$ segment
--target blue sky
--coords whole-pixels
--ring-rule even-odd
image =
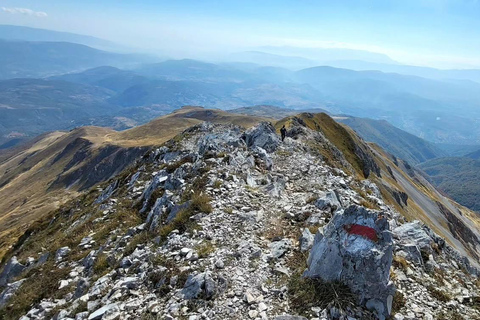
[[[152,52],[176,56],[201,57],[248,49],[265,45],[283,45],[307,47],[338,47],[360,49],[384,53],[403,63],[449,68],[454,67],[480,67],[480,0],[402,0],[397,1],[379,0],[324,1],[302,0],[246,0],[242,1],[192,0],[161,1],[91,0],[74,1],[68,0],[0,0],[0,24],[14,24],[87,34],[104,38]]]

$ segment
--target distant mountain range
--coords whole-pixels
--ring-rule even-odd
[[[23,77],[36,78],[72,72],[82,71],[89,68],[107,65],[121,67],[132,67],[152,60],[150,57],[134,54],[120,54],[103,51],[79,44],[64,42],[51,42],[13,41],[0,39],[0,75],[0,79],[19,78]]]
[[[248,62],[210,63],[193,60],[172,60],[150,63],[149,57],[114,53],[100,50],[77,43],[23,41],[31,39],[76,41],[86,43],[98,41],[94,38],[39,30],[0,26],[0,34],[10,40],[0,40],[0,79],[49,77],[48,87],[39,84],[18,86],[14,91],[17,96],[25,95],[26,104],[37,105],[21,117],[11,117],[15,110],[25,109],[9,91],[15,83],[5,81],[0,116],[10,121],[8,126],[0,127],[0,146],[24,135],[30,136],[51,129],[50,125],[41,129],[48,117],[45,110],[58,109],[54,100],[51,107],[47,105],[53,91],[56,100],[68,102],[64,108],[71,104],[82,110],[60,116],[72,126],[87,124],[94,115],[97,124],[116,126],[120,123],[132,125],[139,124],[184,105],[199,105],[227,110],[259,105],[270,105],[296,110],[323,109],[333,114],[345,114],[356,117],[386,120],[393,125],[425,140],[444,145],[480,145],[480,84],[474,81],[453,79],[443,80],[376,71],[361,71],[319,66],[294,71],[274,66],[266,66],[269,62],[293,60],[300,64],[335,57],[339,61],[363,61],[371,64],[399,66],[396,62],[381,54],[353,50],[298,48],[268,48],[270,53],[249,52],[250,56],[263,58],[264,67]],[[84,92],[88,89],[88,99],[84,100],[71,93],[75,85],[82,85]],[[63,122],[53,117],[49,124],[59,124],[58,129],[67,129]],[[27,119],[43,118],[36,123],[22,120]],[[427,159],[422,156],[410,160],[421,161]],[[20,37],[23,31],[24,35],[21,41],[11,39]],[[89,108],[93,100],[98,108]],[[471,69],[465,73],[476,74]],[[53,82],[59,80],[69,84]]]
[[[389,74],[376,71],[362,72],[326,67],[316,67],[294,72],[285,69],[271,67],[243,68],[236,65],[220,65],[192,60],[176,60],[142,66],[133,70],[124,70],[112,67],[99,67],[80,72],[51,77],[52,80],[58,80],[104,89],[108,94],[98,98],[118,112],[124,108],[149,108],[153,106],[160,106],[170,111],[185,105],[200,105],[223,109],[233,109],[256,105],[272,105],[296,110],[323,109],[333,114],[347,114],[359,117],[371,117],[387,120],[397,127],[427,140],[439,143],[480,144],[480,123],[476,119],[480,117],[480,85],[473,82],[448,82],[395,74]],[[8,94],[1,102],[15,109],[15,100],[7,100]],[[56,90],[57,94],[71,95],[68,91]],[[37,90],[29,93],[28,97],[41,91]],[[81,100],[77,99],[77,105],[81,105]],[[152,119],[147,116],[142,121]],[[160,115],[154,111],[153,116]]]
[[[8,40],[23,41],[48,42],[66,42],[80,44],[102,50],[113,51],[125,49],[125,48],[113,42],[95,37],[71,33],[44,29],[43,29],[12,25],[0,25],[0,39]]]

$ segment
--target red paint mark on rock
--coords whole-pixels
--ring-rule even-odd
[[[367,226],[355,224],[351,225],[345,225],[344,228],[348,234],[359,235],[371,240],[371,241],[376,242],[378,241],[378,237],[376,231],[372,228]]]

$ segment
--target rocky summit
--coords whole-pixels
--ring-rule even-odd
[[[456,234],[453,242],[436,233],[436,225],[427,223],[421,207],[405,193],[401,205],[395,201],[395,183],[389,183],[390,195],[381,183],[387,176],[400,181],[400,164],[387,171],[381,159],[370,156],[377,152],[359,139],[358,145],[345,147],[347,140],[336,141],[329,130],[317,130],[302,119],[292,119],[288,124],[287,138],[282,143],[274,126],[267,122],[246,130],[234,125],[204,123],[193,126],[157,148],[152,148],[133,165],[106,183],[96,186],[31,226],[6,255],[0,277],[0,319],[32,319],[273,319],[280,320],[321,319],[480,319],[477,274],[476,262],[472,259],[478,239],[473,231],[467,241]],[[418,211],[417,220],[404,216],[400,211],[408,205]],[[362,167],[354,159],[362,159]]]

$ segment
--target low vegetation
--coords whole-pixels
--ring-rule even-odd
[[[0,310],[0,319],[18,319],[27,312],[29,311],[32,305],[41,302],[42,299],[51,297],[59,299],[64,297],[70,290],[68,286],[60,290],[58,289],[60,280],[66,279],[71,270],[68,268],[55,268],[51,259],[50,261],[41,268],[31,269],[25,276],[29,279],[22,284],[22,285],[9,302],[6,307]]]
[[[164,239],[174,230],[178,230],[180,232],[184,232],[187,230],[194,228],[196,224],[191,218],[194,214],[199,213],[211,213],[213,209],[210,203],[211,199],[209,196],[201,192],[194,192],[191,196],[189,206],[181,210],[177,214],[175,218],[169,223],[160,228],[159,232],[158,232],[161,238]]]
[[[434,298],[442,302],[448,302],[452,300],[452,297],[447,293],[434,287],[433,285],[428,285],[426,289]]]
[[[339,282],[325,282],[319,279],[313,279],[303,278],[300,273],[292,275],[288,284],[288,293],[290,301],[290,305],[295,312],[307,316],[312,307],[326,308],[327,306],[334,307],[343,310],[356,306],[356,298],[351,292],[349,288]]]

